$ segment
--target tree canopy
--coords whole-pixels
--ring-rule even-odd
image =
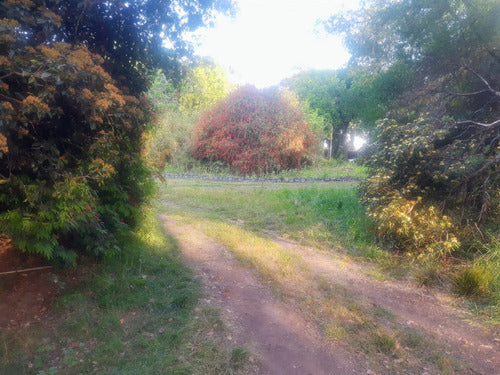
[[[403,85],[404,89],[394,100],[385,120],[379,121],[377,131],[378,136],[366,160],[373,173],[362,188],[363,198],[373,216],[379,223],[378,234],[399,249],[441,256],[459,248],[469,251],[474,234],[484,241],[488,236],[484,231],[498,223],[499,214],[500,154],[498,130],[500,126],[500,93],[499,25],[497,17],[500,11],[500,4],[494,0],[446,1],[413,0],[409,1],[374,0],[369,2],[359,10],[332,17],[328,23],[329,30],[342,34],[353,56],[350,64],[385,74],[398,66],[405,67],[403,72],[412,72],[413,77]],[[407,74],[394,76],[395,82],[400,84]]]
[[[91,52],[99,54],[104,60],[103,68],[116,80],[134,93],[144,92],[147,86],[147,76],[153,69],[160,68],[171,76],[179,70],[179,58],[190,54],[191,48],[186,39],[186,34],[209,22],[215,12],[229,11],[232,3],[228,0],[191,0],[187,1],[151,0],[108,1],[104,0],[7,0],[0,5],[0,14],[5,18],[19,20],[24,37],[23,42],[32,47],[43,43],[64,42],[77,45],[85,45]],[[34,17],[35,9],[41,9],[44,18]]]
[[[131,1],[127,2],[90,0],[75,1],[47,0],[7,0],[0,3],[0,232],[9,235],[16,246],[22,250],[61,260],[65,263],[74,263],[77,253],[99,255],[116,250],[116,234],[134,226],[140,205],[145,199],[150,188],[150,174],[142,158],[143,136],[154,113],[145,96],[139,95],[148,85],[148,71],[166,64],[170,70],[176,63],[175,56],[162,46],[164,38],[169,38],[175,51],[184,51],[183,33],[207,21],[211,12],[220,5],[211,1]]]
[[[179,167],[189,168],[193,161],[190,152],[191,135],[193,126],[199,119],[202,113],[227,96],[231,87],[224,70],[210,62],[205,61],[183,68],[183,75],[178,85],[166,78],[164,74],[160,72],[156,75],[151,88],[146,95],[157,109],[157,120],[154,131],[148,136],[146,159],[155,169],[162,170],[167,163]]]
[[[306,71],[286,80],[283,84],[298,95],[307,105],[323,118],[326,126],[325,130],[332,142],[331,152],[333,157],[340,157],[346,144],[345,140],[349,126],[353,122],[363,123],[367,128],[373,127],[374,122],[383,116],[389,107],[390,103],[403,88],[412,75],[405,64],[395,64],[394,66],[383,72],[354,65],[341,70]]]

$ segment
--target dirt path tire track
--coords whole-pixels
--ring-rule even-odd
[[[295,242],[280,238],[274,238],[274,242],[301,258],[318,275],[331,282],[344,288],[361,304],[366,305],[378,306],[393,313],[398,324],[422,330],[435,339],[455,358],[461,358],[471,364],[473,372],[481,374],[500,374],[500,333],[498,327],[482,327],[470,321],[470,313],[453,306],[442,296],[436,293],[430,293],[426,289],[389,281],[377,281],[366,275],[360,265],[340,263],[330,254],[320,252],[316,249],[299,245]]]
[[[277,300],[269,289],[261,283],[249,268],[242,265],[221,245],[207,237],[199,230],[190,225],[182,225],[165,215],[159,216],[166,230],[178,240],[183,255],[188,265],[202,278],[207,297],[207,303],[222,310],[224,321],[232,332],[231,340],[235,341],[237,345],[249,347],[258,356],[259,364],[258,375],[321,375],[366,374],[369,369],[361,363],[361,359],[354,356],[341,347],[327,349],[320,340],[318,334],[296,311]]]

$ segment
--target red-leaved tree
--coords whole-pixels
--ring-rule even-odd
[[[275,172],[284,169],[299,168],[308,162],[309,157],[313,154],[318,141],[309,124],[305,122],[303,113],[284,96],[275,90],[259,90],[252,86],[244,86],[234,92],[205,113],[194,129],[193,154],[196,159],[213,162],[221,161],[235,172],[243,175]]]

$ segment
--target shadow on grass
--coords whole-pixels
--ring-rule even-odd
[[[154,213],[150,211],[145,216],[141,229],[122,238],[122,252],[92,269],[85,281],[76,288],[70,288],[57,298],[48,319],[38,324],[27,325],[14,330],[0,332],[0,374],[78,374],[89,373],[112,374],[233,374],[242,366],[243,356],[233,354],[241,348],[228,348],[222,340],[223,326],[216,311],[202,308],[195,311],[200,295],[200,287],[189,270],[181,261],[176,242],[161,231]],[[219,333],[208,338],[207,331]]]

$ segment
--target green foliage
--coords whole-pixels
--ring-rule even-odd
[[[232,93],[229,97],[219,103],[211,110],[205,113],[194,129],[193,154],[195,158],[205,161],[219,161],[230,167],[234,171],[243,175],[254,174],[263,174],[291,168],[299,168],[307,162],[307,158],[313,154],[317,141],[309,125],[305,121],[299,108],[294,107],[286,97],[274,90],[260,91],[250,86],[245,86]]]
[[[263,234],[276,233],[285,238],[291,238],[306,244],[328,248],[335,248],[340,251],[357,255],[361,254],[371,258],[382,259],[386,258],[386,253],[374,244],[375,238],[370,230],[373,224],[370,218],[366,216],[364,208],[359,201],[355,187],[351,184],[340,183],[336,184],[320,184],[316,183],[302,184],[272,184],[267,187],[260,184],[218,182],[201,180],[170,180],[166,190],[166,199],[176,202],[175,206],[168,205],[168,210],[182,216],[187,213],[205,218],[225,221],[238,224],[251,231]]]
[[[462,241],[477,230],[470,225],[475,221],[487,220],[486,213],[490,214],[487,221],[494,222],[499,219],[494,209],[498,190],[498,176],[494,162],[497,151],[479,145],[481,141],[486,143],[495,138],[494,131],[484,131],[478,134],[473,133],[464,140],[457,139],[447,144],[442,141],[455,129],[442,126],[437,129],[430,119],[419,118],[410,123],[400,124],[393,120],[383,120],[378,124],[379,134],[365,163],[371,168],[371,176],[362,184],[361,193],[370,213],[378,222],[378,235],[389,243],[395,248],[420,257],[442,257],[457,249]],[[475,147],[478,153],[472,157],[470,149]]]
[[[338,158],[345,150],[346,144],[346,138],[350,124],[354,122],[361,124],[365,128],[370,128],[374,121],[382,117],[387,109],[391,100],[402,91],[404,86],[411,76],[410,70],[402,63],[384,71],[376,71],[365,68],[353,66],[345,69],[334,71],[309,71],[301,73],[285,81],[285,85],[291,90],[298,95],[299,99],[304,102],[308,113],[312,113],[313,118],[318,117],[322,118],[323,134],[332,141],[331,157]]]
[[[146,127],[154,114],[145,97],[137,98],[148,87],[150,71],[163,67],[165,74],[172,76],[179,67],[177,56],[188,54],[187,45],[182,36],[210,19],[216,9],[228,9],[229,3],[214,1],[190,1],[173,4],[169,1],[76,1],[6,0],[0,5],[0,231],[7,233],[21,250],[38,253],[48,258],[56,257],[67,263],[73,263],[76,256],[74,250],[91,254],[109,254],[116,250],[116,233],[134,226],[138,208],[151,189],[150,174],[141,157]],[[173,44],[170,50],[164,47],[166,38]]]
[[[216,66],[212,66],[208,64],[200,64],[190,69],[182,81],[179,94],[179,111],[190,113],[201,111],[205,111],[227,96],[231,90],[231,85],[227,78],[225,71],[221,68]]]
[[[145,151],[148,162],[154,169],[161,171],[168,165],[185,169],[196,163],[190,154],[193,125],[199,120],[201,113],[226,96],[231,86],[224,72],[221,68],[204,63],[188,68],[186,74],[179,84],[175,86],[173,81],[167,80],[162,72],[158,72],[154,78],[152,86],[148,92],[147,96],[157,109],[154,129],[149,135]]]
[[[122,251],[118,255],[86,270],[84,280],[77,286],[68,285],[53,302],[55,319],[43,320],[39,323],[0,331],[0,374],[6,374],[87,374],[91,373],[112,374],[208,374],[213,375],[234,374],[248,363],[245,351],[228,344],[224,327],[216,310],[197,305],[201,288],[187,267],[183,264],[175,241],[164,233],[153,210],[145,210],[139,215],[140,219],[136,231],[126,233],[117,240]],[[65,276],[60,276],[59,283],[65,282]]]
[[[403,1],[378,0],[364,4],[359,10],[332,17],[329,23],[330,30],[342,33],[353,55],[352,64],[366,67],[367,71],[382,72],[371,82],[381,93],[395,91],[400,93],[395,99],[389,95],[386,99],[393,100],[392,110],[386,113],[387,119],[379,121],[376,133],[377,138],[366,156],[366,163],[371,169],[371,176],[360,190],[370,213],[378,221],[378,234],[395,248],[422,257],[442,257],[457,249],[463,254],[477,251],[467,244],[469,238],[489,239],[481,233],[487,228],[498,226],[499,219],[498,212],[500,151],[498,134],[500,106],[499,84],[500,62],[497,49],[499,30],[495,15],[500,9],[497,1],[486,0],[464,1],[433,1],[421,0]]]
[[[480,56],[474,56],[474,50],[482,49],[482,53],[490,53],[498,59],[497,50],[499,30],[498,17],[500,6],[496,0],[451,1],[447,0],[412,0],[408,1],[386,0],[373,0],[365,3],[360,9],[332,16],[325,26],[331,31],[343,35],[345,43],[357,62],[385,65],[402,62],[416,62],[427,66],[431,71],[447,70],[461,63],[460,59],[475,59]]]
[[[193,0],[173,2],[169,0],[140,0],[118,1],[96,0],[91,1],[83,0],[62,1],[58,0],[43,1],[39,0],[8,0],[7,18],[13,18],[9,14],[12,10],[11,4],[27,15],[39,6],[43,9],[44,15],[48,15],[58,22],[58,28],[51,30],[50,41],[64,41],[71,44],[87,46],[91,52],[101,55],[105,59],[103,67],[122,87],[127,86],[131,94],[138,95],[147,90],[149,81],[148,74],[160,67],[169,76],[178,75],[180,70],[179,57],[190,56],[191,48],[189,43],[183,36],[212,20],[216,12],[229,10],[231,2],[223,0]],[[38,17],[27,17],[23,25],[32,24],[34,33],[28,37],[36,40],[40,34],[46,31],[44,22]],[[165,39],[169,41],[167,49]]]
[[[475,264],[474,265],[466,266],[459,272],[454,281],[456,291],[461,295],[480,298],[488,296],[489,292],[489,288],[493,278],[491,267],[486,268]]]
[[[187,113],[176,110],[168,110],[158,114],[158,122],[147,143],[146,156],[148,162],[155,170],[162,171],[167,165],[184,169],[189,169],[195,161],[190,154],[192,130],[199,117],[199,113]]]
[[[377,229],[379,238],[390,244],[396,249],[404,250],[408,255],[420,258],[428,257],[439,258],[449,254],[458,247],[459,243],[453,231],[453,224],[448,216],[442,215],[435,206],[421,204],[421,196],[414,200],[406,199],[397,192],[385,196],[387,203],[377,206],[369,215],[379,223]]]
[[[454,276],[454,280],[455,291],[461,295],[470,296],[479,299],[489,299],[493,304],[493,308],[497,310],[497,316],[500,308],[500,238],[495,238],[490,241],[492,242],[485,244],[476,240],[479,254],[471,264],[465,265],[458,269]]]
[[[149,119],[147,102],[125,94],[103,68],[104,59],[83,47],[58,42],[29,45],[31,41],[24,36],[26,32],[34,32],[43,24],[43,31],[38,34],[39,40],[50,39],[61,24],[61,17],[43,7],[35,8],[35,2],[25,1],[19,6],[11,2],[2,3],[1,10],[13,18],[2,18],[0,30],[1,45],[0,128],[1,153],[0,158],[0,231],[9,235],[21,250],[40,254],[48,258],[57,258],[67,265],[75,262],[75,250],[95,255],[112,252],[117,249],[114,233],[133,224],[137,207],[144,199],[150,189],[148,174],[140,155],[142,134]]]

